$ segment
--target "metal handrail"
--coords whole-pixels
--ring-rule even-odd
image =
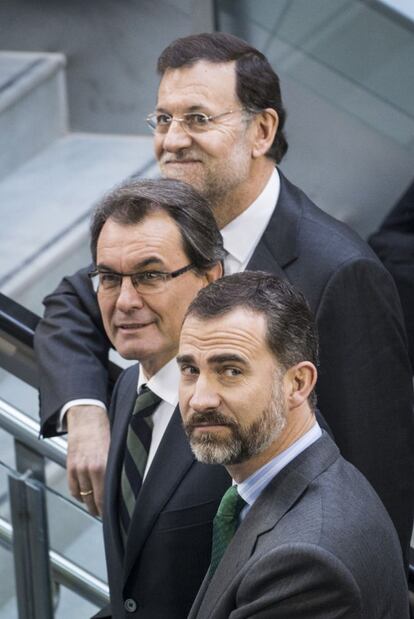
[[[65,468],[66,466],[67,442],[63,438],[57,437],[39,440],[40,424],[35,420],[5,401],[0,399],[0,428],[4,430],[29,448],[34,450],[41,455]],[[73,591],[97,606],[108,604],[109,600],[109,589],[106,583],[78,565],[57,552],[49,549],[49,555],[53,578],[57,582]],[[0,517],[0,544],[11,551],[13,531],[12,525]]]
[[[66,468],[67,441],[60,437],[56,437],[39,440],[40,432],[40,424],[35,420],[0,398],[0,427],[30,448],[45,457]]]
[[[35,329],[40,319],[37,315],[0,292],[0,366],[32,387],[37,388],[39,382],[37,361],[35,357],[33,346]],[[114,361],[108,360],[108,385],[110,392],[120,373],[121,369]]]
[[[37,365],[33,349],[33,335],[40,318],[0,292],[0,366],[35,388],[38,386]],[[34,419],[0,398],[0,428],[15,438],[16,444],[28,449],[29,453],[37,453],[40,459],[45,458],[66,468],[67,442],[61,437],[54,437],[40,440],[40,424]],[[75,563],[53,550],[49,549],[49,557],[54,580],[99,607],[109,603],[109,589],[107,584]],[[10,522],[0,519],[0,545],[12,550],[13,529]],[[109,380],[114,382],[119,370],[114,363],[109,363]]]
[[[49,550],[49,555],[53,580],[80,595],[92,603],[99,607],[109,603],[109,588],[107,584],[89,572],[63,556],[54,550]],[[8,550],[12,549],[13,530],[11,524],[0,517],[0,544]]]

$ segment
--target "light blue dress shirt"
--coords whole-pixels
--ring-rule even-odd
[[[245,480],[237,485],[239,495],[245,500],[247,504],[240,513],[240,519],[243,520],[250,508],[270,482],[284,467],[308,447],[319,439],[322,434],[320,427],[316,421],[312,428],[285,450],[276,456]]]

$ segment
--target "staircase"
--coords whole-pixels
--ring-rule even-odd
[[[67,271],[67,258],[77,252],[80,244],[86,247],[90,214],[97,200],[114,185],[133,174],[139,176],[153,176],[158,172],[152,153],[152,140],[150,136],[125,136],[69,132],[65,83],[65,58],[59,54],[8,52],[0,52],[0,134],[2,146],[0,150],[0,212],[2,223],[0,230],[0,291],[22,302],[27,301],[27,289],[58,263],[63,261],[65,266],[56,273],[52,283],[48,276],[48,291]],[[83,251],[81,264],[88,260]],[[33,309],[40,311],[39,300]],[[72,271],[80,266],[75,260]]]

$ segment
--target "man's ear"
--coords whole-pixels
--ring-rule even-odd
[[[294,409],[299,407],[306,402],[316,383],[317,377],[317,369],[311,362],[303,361],[288,369],[285,376],[286,383],[286,396],[289,409]]]
[[[258,158],[266,154],[272,145],[278,128],[279,120],[277,113],[273,108],[267,108],[266,109],[256,114],[253,120],[255,124],[254,142],[253,143],[252,154],[253,158]]]
[[[205,285],[207,285],[222,277],[223,275],[223,266],[221,262],[218,262],[205,273],[206,283]]]

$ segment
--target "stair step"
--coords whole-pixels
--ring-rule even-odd
[[[0,56],[0,133],[3,146],[0,150],[0,180],[67,131],[67,111],[64,66],[65,68],[65,56],[55,53],[38,53],[1,51]]]
[[[153,157],[152,137],[85,134],[74,133],[58,140],[10,175],[0,183],[0,210],[2,222],[0,229],[0,289],[7,295],[17,279],[28,276],[40,264],[49,269],[53,252],[59,251],[59,247],[65,245],[65,239],[70,238],[75,242],[80,229],[87,231],[91,211],[99,198],[116,184],[134,174],[145,177],[156,176],[158,168]]]

